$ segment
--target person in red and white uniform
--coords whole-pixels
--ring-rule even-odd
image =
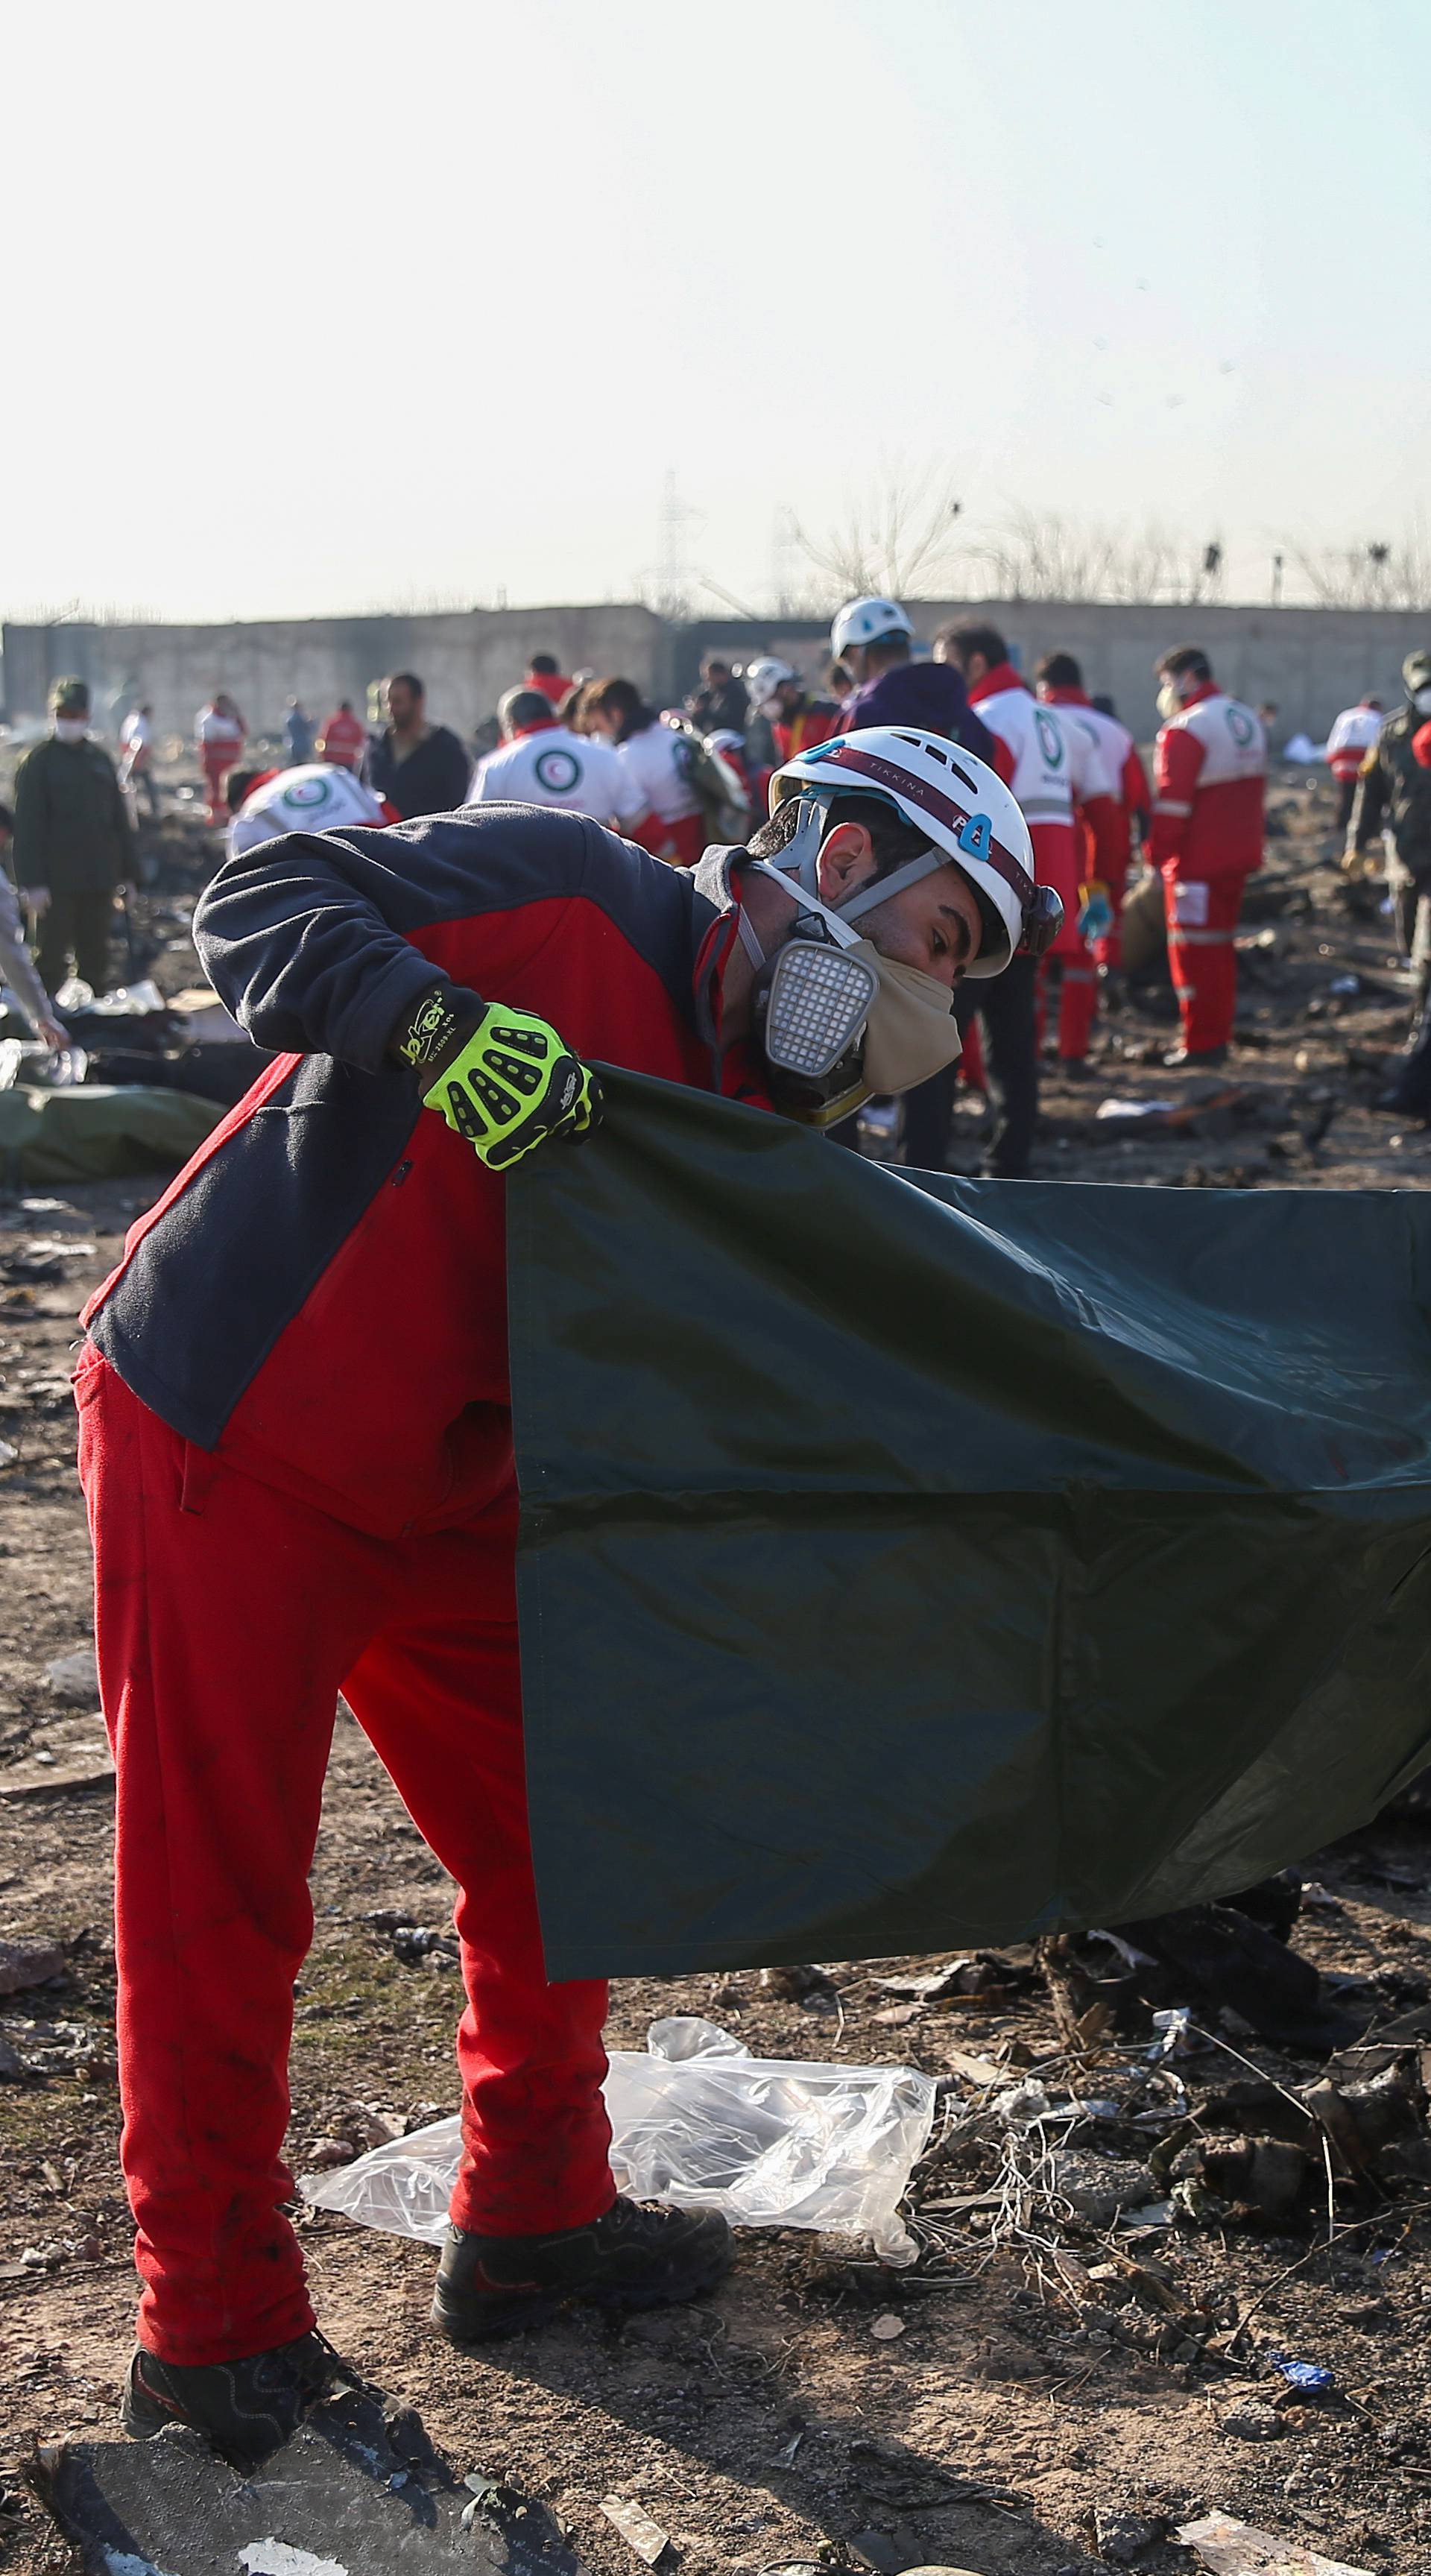
[[[971,619],[942,630],[935,642],[935,659],[953,663],[965,680],[969,702],[993,738],[997,772],[1010,787],[1030,827],[1038,880],[1060,895],[1064,924],[1050,954],[1061,962],[1062,977],[1058,1023],[1058,1055],[1064,1067],[1086,1061],[1097,1001],[1096,966],[1080,924],[1085,892],[1082,837],[1075,823],[1075,807],[1108,793],[1107,783],[1085,735],[1075,736],[1059,714],[1039,701],[1010,661],[1005,638],[991,626]]]
[[[615,677],[593,684],[582,705],[585,729],[611,743],[627,770],[634,791],[645,797],[647,822],[629,835],[654,855],[679,866],[696,866],[702,857],[706,837],[701,803],[689,782],[681,732],[659,718],[630,680]]]
[[[1066,726],[1089,745],[1096,776],[1078,802],[1078,820],[1082,830],[1085,895],[1081,916],[1084,933],[1099,968],[1121,967],[1121,916],[1135,840],[1135,819],[1148,813],[1152,798],[1142,760],[1129,730],[1113,715],[1090,702],[1078,661],[1068,652],[1056,652],[1042,657],[1035,674],[1038,698],[1059,709]]]
[[[324,763],[357,772],[361,771],[368,741],[367,727],[355,713],[351,700],[344,700],[326,720],[317,739],[316,748],[319,757]]]
[[[477,764],[467,799],[470,806],[502,800],[582,813],[632,839],[650,819],[645,795],[616,751],[603,740],[575,733],[559,721],[546,694],[524,684],[504,694],[498,710],[504,741]]]
[[[1337,785],[1337,803],[1334,829],[1345,843],[1357,787],[1368,753],[1378,741],[1384,714],[1380,698],[1369,694],[1354,706],[1343,710],[1334,721],[1326,747],[1327,762]]]
[[[207,822],[218,826],[227,820],[225,784],[229,773],[240,764],[248,729],[231,695],[220,691],[200,709],[196,718],[196,740],[208,796]]]
[[[356,825],[379,827],[399,821],[397,813],[344,767],[331,763],[313,763],[270,771],[251,779],[229,822],[227,840],[228,856],[236,858],[285,833],[346,829]],[[232,790],[245,783],[235,777]]]
[[[562,672],[555,656],[545,651],[531,654],[522,687],[539,692],[547,698],[553,710],[559,709],[573,687],[572,677]]]
[[[1180,1006],[1183,1044],[1164,1060],[1168,1065],[1221,1063],[1232,1033],[1236,994],[1235,936],[1247,877],[1262,865],[1267,735],[1255,711],[1216,686],[1208,656],[1195,646],[1181,646],[1162,656],[1156,667],[1161,684],[1157,704],[1164,721],[1156,742],[1154,795],[1149,856],[1164,880],[1170,973]]]

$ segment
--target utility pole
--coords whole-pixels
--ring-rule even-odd
[[[1275,552],[1272,558],[1271,605],[1276,608],[1282,604],[1284,557],[1281,552]]]
[[[691,575],[687,552],[687,532],[698,515],[679,495],[674,468],[666,470],[659,517],[658,594],[657,604],[661,613],[670,619],[683,620],[689,616]]]

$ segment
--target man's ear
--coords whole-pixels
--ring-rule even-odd
[[[821,899],[837,910],[841,901],[869,882],[876,872],[876,862],[871,834],[865,826],[856,822],[844,822],[828,834],[820,849],[817,870],[817,884]]]

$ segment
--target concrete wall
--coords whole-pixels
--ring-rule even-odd
[[[999,628],[1026,673],[1047,650],[1068,649],[1080,659],[1089,693],[1112,694],[1120,715],[1141,741],[1150,740],[1157,726],[1153,665],[1159,653],[1178,643],[1195,642],[1208,652],[1221,683],[1252,704],[1273,700],[1280,710],[1273,732],[1277,745],[1299,729],[1322,741],[1338,711],[1372,690],[1390,707],[1401,699],[1401,661],[1412,648],[1431,648],[1431,613],[1243,607],[1180,608],[1124,606],[1100,603],[909,602],[917,633],[930,640],[944,623],[972,615]],[[684,688],[709,643],[745,658],[756,652],[774,652],[813,675],[823,666],[826,628],[805,620],[759,627],[729,619],[682,629],[676,667]]]
[[[426,682],[429,714],[468,737],[522,672],[530,650],[550,650],[566,671],[579,666],[632,677],[664,699],[674,686],[674,629],[643,605],[617,604],[504,611],[197,626],[66,624],[3,628],[4,701],[11,724],[43,714],[51,679],[72,671],[90,682],[97,729],[113,732],[123,711],[142,698],[153,701],[158,728],[189,736],[197,709],[216,687],[228,688],[254,730],[278,734],[288,698],[294,695],[319,720],[345,696],[364,714],[369,684],[395,670],[412,669]]]
[[[216,685],[230,688],[253,728],[275,734],[291,694],[317,719],[348,695],[362,713],[369,684],[393,669],[413,668],[426,680],[431,714],[468,736],[520,674],[530,649],[552,650],[565,670],[583,666],[631,677],[661,704],[688,690],[706,646],[722,646],[737,662],[773,650],[813,677],[824,664],[827,630],[822,621],[703,620],[676,627],[639,604],[185,627],[84,625],[3,628],[4,698],[11,723],[43,714],[50,679],[71,670],[90,680],[99,728],[113,731],[125,706],[152,698],[161,729],[188,735],[196,709]],[[929,638],[947,620],[973,612],[1000,627],[1025,670],[1046,650],[1062,647],[1080,656],[1090,691],[1110,693],[1135,734],[1146,741],[1156,727],[1152,665],[1158,652],[1182,640],[1203,644],[1224,684],[1247,700],[1278,702],[1277,741],[1300,729],[1321,740],[1338,710],[1370,690],[1395,703],[1402,657],[1415,646],[1431,646],[1431,614],[1238,607],[1188,609],[1096,603],[911,602],[917,632]]]

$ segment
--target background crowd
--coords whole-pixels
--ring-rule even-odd
[[[1182,1032],[1166,1064],[1202,1071],[1221,1064],[1234,1035],[1237,930],[1246,880],[1261,863],[1268,708],[1247,708],[1219,688],[1208,657],[1195,643],[1170,649],[1158,663],[1160,716],[1151,784],[1140,752],[1109,699],[1090,694],[1072,653],[1049,652],[1026,678],[998,630],[971,616],[922,645],[899,602],[867,596],[841,609],[815,675],[771,655],[739,665],[712,651],[683,706],[658,708],[624,675],[566,671],[541,649],[471,738],[430,714],[422,677],[401,671],[370,692],[365,715],[346,697],[321,716],[289,700],[281,745],[257,741],[233,695],[218,687],[194,718],[206,824],[244,851],[289,830],[392,823],[495,799],[583,811],[673,866],[693,866],[709,842],[742,842],[766,811],[770,779],[780,765],[840,732],[901,726],[946,739],[996,769],[1024,809],[1040,875],[1063,899],[1064,929],[1050,960],[1028,960],[955,998],[966,1046],[962,1070],[998,1104],[987,1169],[1004,1178],[1026,1174],[1037,1121],[1040,1057],[1046,1045],[1071,1079],[1085,1068],[1100,1008],[1119,990],[1122,912],[1131,893],[1157,875]],[[52,691],[51,733],[19,765],[14,816],[0,806],[0,848],[10,888],[0,912],[0,972],[49,1044],[64,1036],[52,1003],[72,972],[97,994],[111,983],[113,929],[136,876],[136,823],[160,818],[162,746],[147,701],[123,717],[117,766],[92,732],[86,683],[67,678]],[[1415,969],[1416,1027],[1385,1105],[1406,1116],[1431,1111],[1431,653],[1407,657],[1405,704],[1388,715],[1373,696],[1339,715],[1325,752],[1337,786],[1336,827],[1350,874],[1385,865],[1403,946]],[[904,1103],[905,1159],[935,1169],[945,1161],[957,1074],[953,1068]]]

